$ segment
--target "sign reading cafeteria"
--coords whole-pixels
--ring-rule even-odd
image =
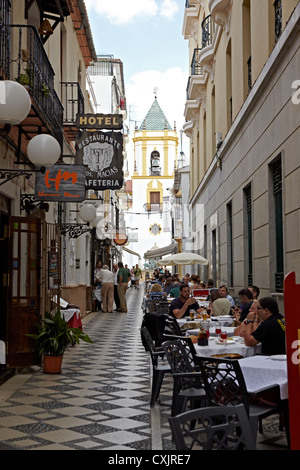
[[[112,189],[110,190],[121,189],[123,185],[123,136],[121,132],[110,131],[108,132],[99,131],[93,132],[84,131],[76,140],[76,163],[85,166],[85,189],[103,190]]]
[[[44,174],[40,173],[36,173],[35,196],[36,200],[67,202],[82,202],[85,198],[85,169],[83,166],[71,165],[54,165],[46,170]]]

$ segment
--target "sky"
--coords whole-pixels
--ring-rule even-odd
[[[146,115],[154,100],[154,88],[157,88],[157,99],[172,128],[175,120],[179,139],[179,132],[185,120],[183,115],[186,98],[186,90],[189,72],[188,55],[188,41],[183,38],[182,31],[185,4],[184,0],[114,0],[110,2],[106,0],[85,0],[95,48],[97,54],[102,55],[110,54],[123,62],[127,105],[127,115],[131,138],[133,134],[135,121],[140,124]],[[188,160],[188,138],[183,134],[182,139],[182,147]]]

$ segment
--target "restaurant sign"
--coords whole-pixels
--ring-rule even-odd
[[[73,165],[54,165],[51,167],[46,169],[45,173],[36,173],[35,196],[36,200],[47,201],[72,202],[82,202],[85,198],[85,169],[83,166]]]
[[[123,137],[122,133],[113,131],[105,132],[101,131],[93,132],[83,131],[80,136],[76,138],[76,164],[85,166],[85,188],[97,190],[112,190],[121,189],[123,185]]]
[[[121,130],[123,127],[123,114],[76,114],[76,126],[80,129],[94,129]]]

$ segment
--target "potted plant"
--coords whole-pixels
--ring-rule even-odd
[[[62,360],[64,352],[68,346],[73,346],[81,340],[92,343],[93,342],[88,335],[84,334],[82,330],[78,328],[71,328],[61,315],[59,309],[54,316],[48,313],[45,314],[45,318],[41,320],[41,322],[36,325],[37,329],[37,333],[27,335],[35,340],[35,348],[39,359],[44,359],[44,373],[61,373],[61,368]]]
[[[29,66],[24,69],[24,73],[20,73],[20,74],[16,79],[17,83],[18,82],[26,88],[29,89],[29,87],[33,88],[33,70],[30,70]]]

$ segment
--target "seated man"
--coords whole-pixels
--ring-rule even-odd
[[[234,310],[234,313],[236,317],[236,319],[238,323],[242,323],[246,318],[253,302],[253,295],[250,289],[244,289],[246,288],[239,290],[239,295],[241,303],[241,307],[240,308],[236,307]]]
[[[190,297],[190,287],[186,284],[182,284],[180,287],[180,293],[179,297],[174,299],[171,303],[170,308],[170,312],[174,317],[178,319],[189,315],[189,311],[192,309],[196,311],[197,313],[201,313],[202,309],[199,306],[196,300],[192,297]]]
[[[219,288],[219,292],[221,297],[223,298],[227,298],[230,302],[233,308],[234,306],[235,308],[235,304],[233,298],[229,295],[229,291],[226,285],[221,285]]]
[[[285,324],[284,317],[279,312],[278,305],[275,299],[271,297],[266,297],[261,299],[260,299],[257,305],[257,315],[260,322],[257,328],[254,330],[255,313],[252,311],[248,313],[245,327],[244,339],[247,346],[255,346],[261,342],[261,353],[267,355],[286,354],[285,333]]]

